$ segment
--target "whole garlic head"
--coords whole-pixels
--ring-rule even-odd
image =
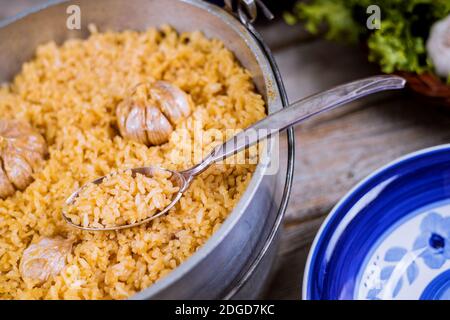
[[[150,84],[139,84],[133,91],[130,96],[123,100],[117,107],[116,114],[120,133],[125,138],[145,144],[148,146],[156,145],[160,145],[167,142],[174,127],[179,121],[189,116],[192,109],[192,99],[183,91],[177,87],[165,81],[157,81]]]
[[[64,239],[60,237],[54,238],[43,238],[37,243],[31,244],[23,253],[21,261],[19,266],[19,270],[23,278],[29,280],[36,281],[40,283],[47,281],[52,276],[58,275],[63,269],[66,263],[66,257],[70,252],[72,247],[73,241],[68,239]]]
[[[24,190],[33,180],[32,174],[36,171],[47,153],[47,145],[44,138],[35,130],[31,126],[26,123],[21,121],[0,119],[0,198],[5,198],[13,194],[17,190]]]
[[[432,61],[435,67],[436,74],[442,77],[448,77],[450,74],[450,16],[447,17],[437,22],[432,26],[429,37],[426,44],[428,56]]]

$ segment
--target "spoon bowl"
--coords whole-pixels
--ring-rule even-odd
[[[74,205],[81,192],[90,184],[94,184],[98,185],[102,183],[105,178],[110,175],[103,176],[87,183],[70,195],[66,201],[62,213],[64,220],[71,226],[81,230],[90,231],[109,231],[120,230],[139,226],[147,223],[167,213],[171,209],[172,209],[182,196],[184,191],[186,190],[190,181],[186,177],[183,173],[158,167],[139,167],[126,170],[121,170],[117,172],[131,171],[133,178],[138,173],[150,178],[154,177],[157,173],[166,172],[170,173],[170,179],[174,186],[178,187],[178,191],[173,194],[171,202],[162,210],[157,212],[151,216],[131,224],[113,226],[113,227],[98,228],[94,227],[87,227],[73,223],[67,214],[67,208]]]

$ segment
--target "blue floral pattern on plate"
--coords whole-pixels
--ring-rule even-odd
[[[432,212],[425,217],[420,225],[421,233],[417,238],[414,243],[413,249],[416,250],[425,249],[421,255],[426,265],[433,269],[438,269],[442,267],[446,259],[450,259],[450,217],[444,218],[439,214]]]
[[[380,300],[382,294],[389,297],[389,293],[385,293],[390,291],[390,298],[396,299],[405,286],[411,286],[420,275],[421,271],[426,272],[423,268],[436,269],[440,269],[450,257],[450,217],[445,217],[433,211],[426,213],[426,212],[411,218],[411,220],[417,220],[421,219],[418,235],[409,249],[405,247],[395,246],[389,248],[385,253],[379,271],[378,279],[370,281],[373,285],[363,284],[369,288],[361,292],[367,291],[365,298],[371,300]],[[420,290],[409,290],[408,294],[403,296],[403,298],[419,298],[421,293],[426,289],[419,285]],[[422,259],[423,263],[422,268],[417,259]],[[393,281],[392,277],[395,271],[397,271],[397,275]],[[376,250],[374,254],[378,256],[382,253]],[[367,269],[363,269],[368,280]],[[391,233],[399,232],[397,227]],[[384,241],[391,241],[387,236]],[[390,283],[391,289],[387,288]],[[426,281],[421,282],[426,285]],[[364,298],[359,295],[358,298]]]

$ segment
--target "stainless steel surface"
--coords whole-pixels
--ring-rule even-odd
[[[365,96],[384,91],[404,88],[406,82],[403,78],[393,75],[380,75],[347,83],[296,102],[289,106],[270,115],[244,130],[217,147],[198,164],[188,169],[179,172],[160,168],[148,167],[131,169],[133,173],[140,173],[149,176],[153,176],[155,172],[161,170],[169,172],[178,186],[179,190],[167,207],[150,217],[132,224],[103,228],[86,227],[73,224],[63,212],[64,219],[71,225],[82,230],[99,231],[118,230],[138,226],[149,222],[165,214],[179,201],[183,194],[189,187],[196,176],[203,172],[214,163],[221,161],[241,151],[290,127],[318,114],[328,111]],[[66,202],[69,206],[73,204],[79,193],[86,186],[82,186],[79,190],[72,194]],[[106,177],[102,177],[91,182],[99,185]]]
[[[280,237],[282,229],[276,225],[272,229],[273,233],[271,233],[258,255],[245,269],[245,273],[232,284],[223,299],[232,299],[236,300],[243,299],[256,299],[261,298],[261,294],[263,294],[269,283],[276,266],[275,261],[277,257],[277,252],[279,248]]]
[[[286,150],[285,159],[287,160],[285,164],[287,169],[286,172],[285,183],[277,216],[271,228],[267,234],[262,237],[266,242],[260,241],[261,245],[257,246],[252,257],[249,260],[248,266],[244,267],[244,271],[238,276],[236,281],[232,284],[223,299],[235,299],[256,298],[260,297],[262,291],[270,279],[270,273],[274,268],[274,262],[282,227],[282,222],[289,203],[290,196],[293,184],[295,161],[295,137],[293,128],[289,128],[282,136],[288,139],[280,139],[280,143],[279,150]],[[267,58],[276,81],[283,107],[287,107],[289,103],[287,94],[279,68],[271,51],[260,34],[251,23],[245,23],[246,28],[248,29],[258,43],[261,49]]]
[[[272,66],[256,40],[240,22],[219,8],[200,1],[154,0],[135,0],[131,2],[119,0],[79,1],[55,1],[14,18],[0,23],[0,81],[8,81],[20,70],[22,63],[30,59],[38,45],[50,41],[62,43],[65,39],[88,36],[88,23],[94,23],[102,30],[122,30],[127,29],[144,30],[149,27],[170,24],[180,31],[202,30],[208,37],[219,38],[234,53],[243,66],[251,72],[256,86],[267,102],[269,114],[279,110],[282,106],[279,88],[280,83],[275,76]],[[284,208],[289,193],[292,174],[292,157],[286,163],[282,163],[279,172],[275,175],[265,175],[266,167],[258,166],[246,191],[236,207],[222,226],[203,247],[174,271],[151,287],[135,295],[133,299],[164,298],[196,299],[203,298],[221,298],[226,296],[230,288],[243,273],[247,275],[245,268],[252,264],[256,252],[272,247],[265,244],[268,239],[275,240],[269,236],[279,225],[280,217],[285,212],[278,207]],[[70,30],[66,29],[67,7],[73,4],[79,5],[82,13],[82,25],[80,30]]]
[[[262,11],[265,17],[270,20],[275,17],[262,0],[224,0],[225,8],[231,12],[236,13],[236,14],[244,25],[255,22],[257,18],[258,14],[258,8]]]

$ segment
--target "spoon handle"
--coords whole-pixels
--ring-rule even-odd
[[[287,128],[313,116],[340,106],[365,96],[382,91],[404,88],[406,81],[402,77],[391,75],[382,75],[366,78],[341,85],[298,101],[283,109],[261,120],[214,149],[210,155],[205,158],[205,160],[189,173],[195,175],[202,171],[212,163],[222,160],[262,140],[280,132]]]

